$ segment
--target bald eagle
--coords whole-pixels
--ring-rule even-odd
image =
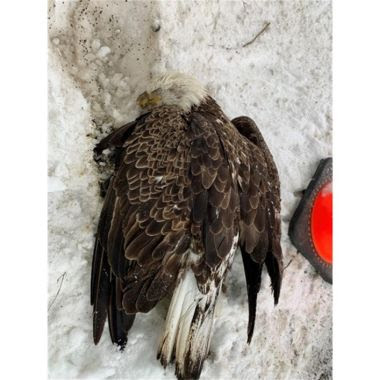
[[[223,283],[239,247],[242,255],[248,294],[248,344],[251,340],[254,327],[257,295],[260,289],[261,275],[264,263],[270,276],[275,305],[279,297],[283,270],[280,240],[280,186],[277,170],[271,154],[255,123],[247,117],[239,117],[231,121],[199,82],[187,75],[179,73],[166,73],[153,80],[137,100],[142,112],[138,118],[107,136],[95,148],[96,155],[108,148],[114,152],[114,173],[110,179],[98,225],[93,257],[91,285],[91,303],[93,307],[93,336],[95,344],[99,342],[107,317],[112,342],[124,348],[128,333],[138,312],[147,313],[166,297],[171,298],[157,356],[164,367],[174,360],[178,379],[199,378],[203,363],[208,354],[213,328],[215,305]]]

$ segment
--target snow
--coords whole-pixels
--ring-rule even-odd
[[[179,1],[175,2],[151,1],[50,1],[49,6],[49,333],[49,374],[51,378],[142,379],[175,379],[173,365],[164,370],[156,359],[156,352],[165,317],[165,302],[146,315],[139,315],[132,329],[124,353],[111,345],[107,330],[98,346],[93,345],[89,287],[94,233],[101,206],[98,182],[106,176],[107,167],[99,168],[93,160],[92,150],[96,142],[111,130],[135,118],[138,114],[135,99],[143,90],[151,73],[172,69],[192,73],[204,84],[230,117],[248,115],[257,122],[275,158],[281,178],[284,263],[290,265],[286,268],[279,305],[274,307],[266,273],[259,296],[256,326],[251,346],[245,344],[248,318],[247,299],[241,258],[238,254],[226,282],[226,292],[220,295],[210,354],[202,373],[203,379],[331,379],[332,360],[332,290],[290,243],[287,235],[288,223],[299,201],[299,191],[307,185],[320,159],[332,154],[331,75],[331,5],[329,1]],[[269,21],[269,26],[255,41],[247,45]]]

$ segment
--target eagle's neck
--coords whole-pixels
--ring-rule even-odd
[[[212,114],[214,116],[218,118],[227,119],[227,118],[221,108],[217,103],[211,96],[207,95],[202,101],[199,105],[195,106],[192,107],[192,111],[196,112]]]

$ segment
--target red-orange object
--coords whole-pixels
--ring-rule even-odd
[[[324,280],[332,284],[332,266],[333,262],[332,249],[332,200],[333,196],[332,185],[332,158],[327,158],[320,161],[319,165],[314,175],[307,188],[303,193],[303,196],[289,224],[289,235],[292,242],[297,249],[314,267]]]
[[[311,214],[311,233],[314,246],[319,256],[325,261],[332,264],[332,183],[330,182],[324,185],[318,193],[315,199]]]

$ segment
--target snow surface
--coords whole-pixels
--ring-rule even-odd
[[[49,306],[49,374],[50,378],[143,379],[174,379],[174,367],[163,369],[156,359],[156,349],[165,316],[165,304],[137,318],[124,353],[111,345],[107,330],[98,346],[93,345],[89,287],[94,233],[101,206],[98,182],[105,176],[106,168],[98,167],[93,161],[92,150],[96,141],[110,131],[137,116],[136,98],[143,90],[151,73],[171,69],[192,73],[204,83],[229,116],[249,115],[257,122],[276,160],[282,183],[283,252],[286,268],[279,305],[274,308],[268,279],[265,275],[258,301],[257,322],[251,346],[245,344],[248,316],[245,283],[241,258],[237,255],[219,302],[210,355],[204,366],[202,379],[331,379],[332,365],[332,288],[319,277],[307,261],[290,245],[287,233],[289,220],[299,200],[298,192],[307,185],[320,159],[331,155],[332,133],[331,98],[331,3],[327,1],[121,1],[49,1]],[[246,45],[269,22],[269,26],[254,42]]]

